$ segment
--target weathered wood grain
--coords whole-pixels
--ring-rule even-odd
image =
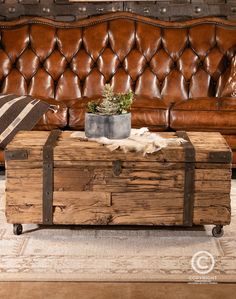
[[[142,192],[112,193],[106,192],[70,191],[54,191],[53,202],[54,206],[64,203],[66,198],[68,202],[72,201],[76,201],[80,204],[84,204],[89,203],[89,199],[94,200],[96,199],[95,203],[102,203],[107,205],[105,206],[110,206],[114,202],[114,198],[119,197],[119,199],[125,201],[129,201],[133,196],[137,199],[155,198],[159,205],[162,199],[163,205],[164,206],[169,203],[173,205],[175,204],[175,199],[177,200],[181,197],[183,202],[183,192],[167,193],[169,192]],[[8,191],[6,195],[8,205],[42,205],[42,191],[35,192],[24,190],[25,191],[19,190],[21,191]],[[194,207],[200,207],[221,206],[230,207],[230,194],[221,194],[216,192],[212,193],[206,193],[194,193]],[[145,201],[143,204],[145,205]]]
[[[54,205],[54,223],[69,224],[131,224],[135,224],[162,225],[181,225],[183,220],[183,192],[170,193],[164,192],[137,192],[127,193],[89,192],[85,191],[83,192],[54,192],[53,207]],[[210,193],[202,194],[195,194],[194,209],[194,224],[211,224],[223,222],[225,224],[229,223],[230,219],[230,198],[229,194]],[[6,196],[7,206],[7,218],[9,222],[34,223],[42,223],[42,192],[38,192],[34,194],[31,192],[8,192]]]
[[[120,208],[116,209],[105,207],[100,207],[94,208],[88,206],[82,207],[68,205],[63,207],[59,206],[54,207],[53,224],[73,224],[77,225],[84,224],[109,225],[125,225],[129,224],[146,225],[183,225],[183,216],[182,209],[178,209],[174,207],[165,209],[159,208],[155,208],[148,210],[129,210]],[[206,224],[220,224],[225,225],[230,223],[230,209],[226,207],[211,207],[210,209],[207,207],[196,207],[194,210],[193,224],[197,225]],[[42,219],[41,214],[42,206],[18,206],[7,206],[6,215],[8,223],[42,223]]]
[[[111,153],[105,146],[89,141],[83,141],[70,137],[71,132],[62,132],[54,151],[54,182],[53,205],[53,223],[58,224],[91,224],[112,225],[121,224],[154,225],[183,225],[184,192],[185,178],[185,154],[182,146],[171,146],[151,155],[144,156],[137,153],[123,153],[120,149]],[[193,224],[228,224],[230,220],[230,207],[231,165],[228,161],[208,161],[210,152],[229,152],[228,145],[219,133],[205,133],[189,132],[188,135],[195,148],[196,155],[195,172],[194,209]],[[43,186],[42,153],[42,148],[48,136],[49,132],[20,132],[8,146],[8,150],[23,149],[28,149],[28,160],[7,161],[6,182],[6,215],[9,223],[42,223],[42,190]],[[121,160],[121,171],[119,175],[114,174],[113,165],[114,160]],[[171,138],[176,136],[174,132],[159,133],[164,137]]]
[[[112,161],[116,160],[129,161],[147,161],[174,162],[185,162],[185,157],[184,150],[182,145],[176,146],[169,146],[155,153],[146,155],[145,157],[140,153],[132,153],[134,152],[125,153],[120,150],[117,150],[111,153],[105,146],[91,141],[82,141],[77,138],[71,138],[71,132],[63,132],[60,137],[54,150],[54,161],[80,161],[85,160],[92,161]],[[189,138],[194,145],[196,150],[196,162],[208,162],[210,152],[214,152],[229,151],[228,146],[222,136],[212,132],[209,133],[203,132],[201,137],[197,132],[189,132]],[[19,149],[21,148],[28,149],[29,152],[28,161],[42,161],[42,146],[45,142],[48,136],[48,131],[43,134],[41,133],[34,145],[33,140],[33,135],[31,134],[22,132],[19,137],[17,136],[14,140],[7,148],[7,150]],[[173,132],[168,134],[159,132],[160,136],[172,138],[176,136]],[[12,161],[7,162],[9,168],[14,167]],[[28,140],[32,137],[32,141]]]

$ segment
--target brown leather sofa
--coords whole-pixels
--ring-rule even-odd
[[[75,130],[84,128],[84,115],[86,104],[90,99],[96,99],[100,97],[105,83],[111,83],[116,92],[125,92],[131,89],[135,92],[136,99],[132,107],[132,127],[146,126],[155,131],[176,130],[219,131],[224,134],[233,151],[233,160],[236,164],[236,98],[220,98],[220,93],[225,83],[225,77],[231,61],[236,52],[236,22],[223,20],[215,18],[205,18],[182,22],[166,22],[143,17],[129,13],[118,12],[90,18],[72,23],[65,23],[39,18],[24,18],[16,21],[0,22],[0,93],[14,93],[18,95],[28,94],[57,105],[58,109],[57,113],[49,111],[34,129],[47,130],[58,128]],[[3,155],[1,151],[0,158],[3,162]]]

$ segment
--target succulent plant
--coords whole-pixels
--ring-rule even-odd
[[[103,94],[103,98],[102,99],[97,101],[97,102],[92,101],[88,103],[87,107],[87,111],[90,113],[104,115],[111,115],[122,114],[127,113],[130,108],[133,101],[134,95],[132,91],[131,90],[127,93],[114,93],[113,89],[110,84],[106,84],[104,88]]]

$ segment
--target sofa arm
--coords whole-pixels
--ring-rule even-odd
[[[39,121],[34,128],[34,130],[50,130],[59,128],[63,128],[67,126],[68,114],[68,109],[64,103],[62,102],[57,101],[53,99],[41,99],[44,101],[50,104],[51,106],[49,110],[45,113]]]

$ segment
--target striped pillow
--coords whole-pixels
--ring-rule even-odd
[[[49,109],[50,105],[40,100],[33,98],[29,96],[17,96],[13,94],[6,95],[0,95],[0,148],[4,149],[8,143],[12,140],[16,133],[20,130],[31,130],[39,120],[45,112]]]

